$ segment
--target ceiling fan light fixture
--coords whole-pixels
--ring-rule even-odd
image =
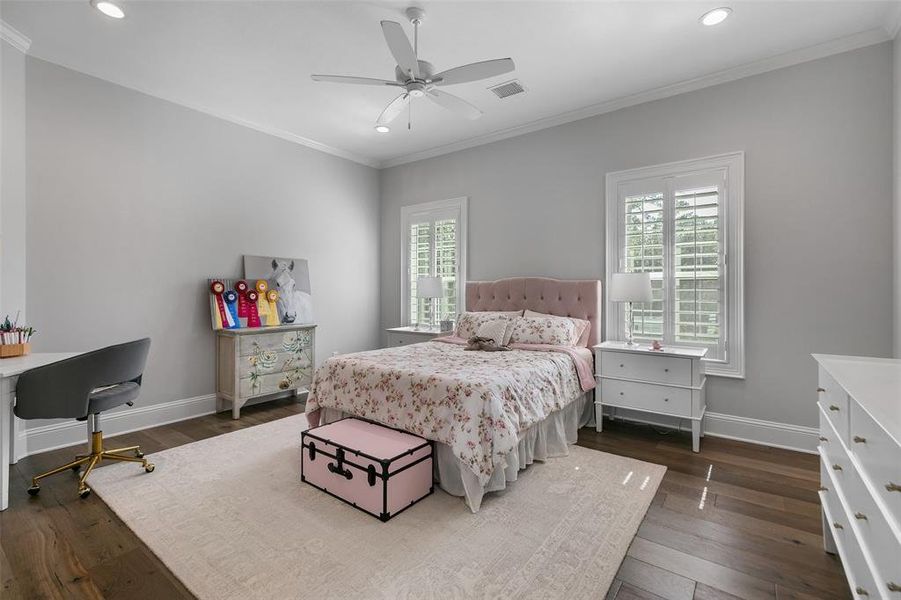
[[[425,94],[424,90],[418,89],[413,89],[409,92],[412,97],[417,98],[422,98]]]
[[[374,128],[376,132],[381,133],[389,133],[391,128],[385,125],[376,125]]]
[[[93,7],[105,15],[115,19],[121,19],[125,17],[124,10],[117,4],[109,0],[91,0],[90,3]]]
[[[732,12],[732,9],[728,7],[721,7],[710,10],[702,15],[699,20],[704,26],[714,26],[721,23],[727,19]]]

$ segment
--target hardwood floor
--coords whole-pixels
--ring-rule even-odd
[[[691,453],[688,434],[661,434],[645,426],[606,421],[603,435],[583,428],[578,442],[581,446],[667,465],[667,473],[607,596],[607,600],[718,600],[729,599],[826,600],[850,597],[839,560],[822,551],[818,497],[818,463],[815,456],[708,437],[703,440],[700,454]],[[10,508],[0,514],[0,595],[3,599],[62,598],[180,599],[193,596],[96,495],[83,500],[76,497],[74,479],[65,473],[48,479],[35,499],[25,494],[32,474],[69,460],[73,448],[27,457],[11,468]],[[233,421],[227,412],[110,438],[117,445],[139,444],[150,453],[302,412],[302,405],[284,399],[243,409],[241,421]]]

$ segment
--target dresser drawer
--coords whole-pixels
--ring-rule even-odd
[[[860,537],[859,543],[873,562],[876,571],[874,575],[878,580],[882,591],[888,591],[889,581],[901,586],[901,540],[880,510],[864,483],[856,472],[851,475],[854,481],[848,487],[847,503],[857,531]]]
[[[296,352],[279,352],[268,350],[261,350],[249,356],[243,356],[239,358],[238,373],[239,378],[249,377],[253,373],[259,375],[283,372],[299,368],[310,368],[312,364],[312,352],[309,348]]]
[[[692,381],[691,359],[663,356],[655,356],[647,354],[635,354],[623,352],[616,352],[602,351],[601,355],[600,374],[604,376],[655,382],[667,384],[690,386]]]
[[[836,492],[847,498],[849,485],[853,485],[853,465],[848,457],[844,446],[839,439],[826,414],[820,406],[820,440],[818,448],[825,468],[830,472],[836,484]]]
[[[239,384],[240,398],[247,398],[298,389],[309,389],[312,377],[312,368],[307,368],[277,373],[253,376],[240,379]]]
[[[826,514],[827,521],[826,526],[831,528],[832,534],[839,549],[847,577],[854,597],[866,600],[877,600],[882,597],[882,591],[885,587],[880,588],[865,559],[855,535],[851,519],[845,512],[837,497],[826,492],[820,492],[820,499]]]
[[[832,424],[841,440],[847,444],[848,440],[849,412],[849,401],[847,393],[841,387],[821,366],[819,372],[819,379],[818,402]]]
[[[897,528],[901,531],[901,449],[895,442],[857,403],[852,400],[849,430],[851,438],[850,449],[861,466],[863,478],[868,480],[872,488],[888,511],[888,518],[892,520]]]
[[[303,330],[299,331],[274,332],[268,333],[262,332],[258,334],[240,336],[239,345],[239,355],[244,356],[249,356],[260,351],[295,352],[302,348],[312,347],[313,337],[312,331]]]
[[[692,397],[690,389],[671,387],[610,379],[601,379],[601,401],[603,405],[640,410],[686,417],[692,417]]]

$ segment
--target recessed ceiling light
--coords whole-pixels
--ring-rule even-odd
[[[122,8],[115,3],[109,0],[91,0],[91,5],[104,14],[112,18],[119,19],[124,18],[125,14]]]
[[[731,14],[732,9],[728,7],[720,7],[709,11],[700,17],[700,22],[706,26],[713,26],[722,23]]]
[[[375,130],[380,133],[386,133],[390,132],[390,128],[388,126],[384,125],[377,125],[376,127],[375,125]]]

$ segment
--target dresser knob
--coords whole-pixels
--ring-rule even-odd
[[[897,584],[894,582],[888,582],[887,585],[888,590],[894,592],[901,592],[901,585]]]
[[[855,518],[859,520],[868,520],[866,515],[860,512],[856,512],[854,515]]]
[[[833,464],[832,466],[833,470],[839,471],[843,470],[840,464]]]
[[[857,586],[855,590],[858,595],[866,596],[870,596],[867,590],[862,587],[858,586]]]
[[[892,482],[890,482],[885,485],[885,489],[888,491],[893,492],[901,492],[901,485],[896,484]]]
[[[839,523],[837,522],[833,522],[833,527],[836,529],[843,529],[843,526]]]
[[[818,392],[816,393],[824,393],[826,390],[824,388],[820,387],[818,387],[816,391]]]
[[[668,398],[664,398],[664,401],[667,402],[670,400]]]
[[[622,396],[624,395],[624,392],[619,392],[619,395]]]
[[[668,373],[670,371],[668,370],[670,369],[666,368],[663,370]]]
[[[828,491],[828,487],[823,486],[819,486],[818,491],[824,491],[822,492]]]
[[[841,408],[835,405],[830,405],[829,408],[830,411],[839,411],[840,409]]]
[[[823,436],[819,436],[819,441],[824,442],[828,442],[828,438],[827,438]]]
[[[858,436],[854,436],[852,440],[856,443],[866,443],[866,438]]]
[[[622,368],[624,367],[624,364],[621,363],[619,366]]]

